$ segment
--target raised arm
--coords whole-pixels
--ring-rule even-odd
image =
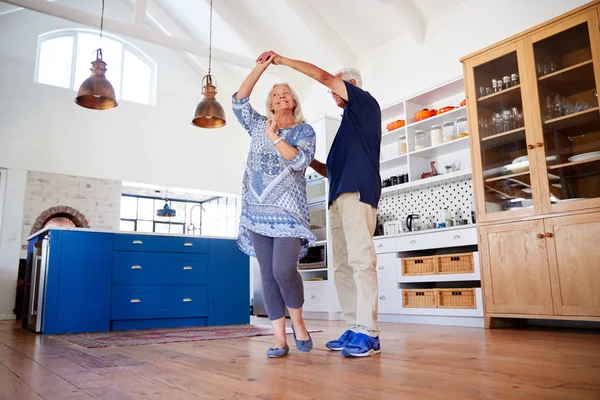
[[[259,60],[246,78],[242,83],[238,91],[235,96],[237,100],[250,96],[255,85],[268,66],[272,63],[274,56],[270,56],[266,57],[262,57],[260,61]]]
[[[257,60],[257,62],[264,62],[270,59],[273,64],[287,66],[316,80],[330,89],[347,102],[348,100],[348,95],[346,87],[342,79],[333,75],[326,71],[312,64],[303,61],[290,59],[277,54],[271,51],[262,54]]]

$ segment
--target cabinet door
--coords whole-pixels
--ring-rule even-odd
[[[552,218],[545,221],[549,260],[555,313],[559,315],[588,316],[600,316],[600,213],[593,213],[573,216]]]
[[[553,309],[543,220],[486,226],[480,227],[480,261],[482,269],[487,313],[532,314],[553,314]]]
[[[490,51],[468,61],[465,66],[469,122],[473,138],[471,151],[472,157],[474,187],[478,220],[482,222],[519,218],[541,213],[541,200],[536,179],[536,156],[532,123],[532,115],[529,89],[526,84],[528,71],[523,42],[519,41]]]
[[[600,35],[596,10],[592,10],[555,23],[526,39],[526,55],[534,61],[527,66],[530,70],[528,83],[532,91],[531,97],[537,157],[542,204],[545,213],[555,213],[586,208],[600,207],[600,110],[598,106],[598,88],[600,84]]]

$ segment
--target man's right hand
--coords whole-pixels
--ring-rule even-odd
[[[313,159],[310,164],[310,167],[314,169],[316,172],[324,177],[328,177],[326,165],[323,163],[315,159]]]

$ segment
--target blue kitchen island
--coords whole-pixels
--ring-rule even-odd
[[[51,228],[42,230],[28,238],[28,250],[23,327],[45,334],[52,334],[191,326],[211,326],[249,323],[249,257],[239,250],[234,239],[121,232],[117,233],[74,228]]]

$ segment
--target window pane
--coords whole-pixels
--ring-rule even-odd
[[[74,89],[77,90],[83,81],[90,76],[91,63],[95,58],[96,54],[95,52],[101,45],[103,56],[103,61],[107,62],[106,71],[106,76],[112,85],[115,91],[117,99],[121,99],[121,77],[122,55],[122,44],[104,36],[101,43],[98,34],[78,33],[75,73]]]
[[[172,222],[186,222],[186,216],[185,212],[186,210],[185,203],[183,202],[174,201],[170,202],[170,207],[176,211],[176,216],[172,218],[171,219]]]
[[[120,217],[126,219],[136,219],[137,207],[137,198],[129,196],[121,196],[121,204]]]
[[[146,220],[153,220],[156,212],[154,208],[154,200],[146,198],[139,198],[138,203],[138,218]]]
[[[154,222],[152,221],[142,221],[138,220],[137,223],[137,231],[142,232],[153,232],[154,226]]]
[[[152,75],[150,67],[146,63],[129,51],[125,51],[123,63],[123,80],[122,99],[145,104],[151,104]]]
[[[131,231],[129,232],[135,231],[135,223],[134,221],[122,220],[120,222],[120,230],[123,231]]]
[[[37,82],[62,87],[69,88],[71,80],[71,72],[73,45],[73,36],[66,36],[46,40],[40,43],[40,52],[39,56]]]
[[[169,224],[167,223],[159,222],[155,222],[155,232],[160,233],[169,233]]]
[[[218,199],[218,214],[217,218],[222,221],[225,217],[226,219],[227,207],[227,198],[223,197]]]
[[[226,220],[219,220],[217,223],[218,230],[217,232],[217,236],[226,236],[227,232],[227,227]]]
[[[227,217],[230,217],[235,216],[236,212],[236,198],[228,198],[227,201]]]
[[[170,233],[175,234],[183,234],[184,232],[184,225],[182,224],[171,224],[170,229]]]

